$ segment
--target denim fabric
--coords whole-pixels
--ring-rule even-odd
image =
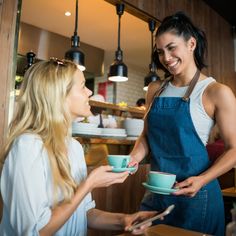
[[[182,98],[176,97],[156,97],[147,118],[148,126],[148,140],[151,151],[151,169],[166,172],[177,174],[177,181],[182,181],[191,176],[196,176],[208,169],[210,164],[207,152],[205,147],[198,135],[192,121],[189,108],[190,101],[185,102]],[[165,217],[164,221],[156,221],[155,224],[162,223],[218,236],[223,236],[225,230],[223,201],[218,181],[214,180],[205,186],[192,198],[185,196],[164,195],[149,193],[146,194],[141,205],[141,210],[162,210],[172,204],[176,205],[172,213]]]

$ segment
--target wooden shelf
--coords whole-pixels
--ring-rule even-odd
[[[82,144],[105,144],[122,145],[133,145],[135,142],[135,140],[119,139],[111,139],[99,138],[95,138],[79,137],[78,136],[74,138],[79,141]]]
[[[128,106],[125,107],[110,103],[106,102],[102,102],[90,100],[89,102],[90,106],[98,107],[100,108],[109,109],[114,111],[127,112],[132,113],[130,114],[134,117],[140,118],[143,118],[145,111],[142,109],[136,107]]]
[[[232,188],[227,188],[222,190],[222,195],[228,197],[236,197],[236,187],[230,187]]]

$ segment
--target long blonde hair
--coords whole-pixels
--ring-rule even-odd
[[[49,61],[39,62],[30,67],[25,74],[24,79],[17,104],[17,109],[13,119],[9,127],[9,134],[6,142],[0,155],[1,165],[1,170],[10,149],[15,139],[23,133],[32,133],[40,136],[47,151],[51,167],[53,179],[54,193],[55,200],[59,189],[61,190],[64,196],[64,201],[70,200],[74,193],[77,186],[71,175],[69,162],[67,154],[67,139],[70,135],[71,117],[65,102],[68,94],[73,84],[73,77],[78,67],[73,63],[68,61],[61,61],[54,59]]]

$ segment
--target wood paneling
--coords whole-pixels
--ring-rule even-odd
[[[95,189],[92,193],[93,199],[95,200],[97,209],[113,212],[128,213],[132,213],[136,212],[139,208],[140,203],[143,197],[145,190],[143,186],[142,187],[142,182],[146,182],[146,176],[149,170],[149,164],[144,164],[140,165],[138,171],[133,175],[129,176],[123,184],[119,184],[113,185],[107,188],[101,188]],[[109,231],[105,231],[89,230],[89,236],[104,236],[113,235],[113,233]],[[114,232],[114,234],[118,234],[118,232]],[[89,168],[90,172],[92,168]]]
[[[161,21],[164,17],[174,13],[178,11],[183,11],[187,13],[192,19],[195,24],[200,28],[204,30],[207,36],[208,42],[208,61],[207,59],[208,68],[204,72],[208,75],[212,76],[219,82],[221,82],[229,86],[234,92],[236,95],[236,73],[234,69],[234,49],[233,40],[232,29],[229,23],[224,20],[221,16],[208,6],[205,2],[201,1],[193,0],[147,0],[149,1],[141,0],[125,0],[121,2],[128,3],[128,8],[133,8],[132,12],[137,16],[141,15],[140,14],[137,9],[140,9],[142,14],[146,13],[156,19]],[[113,3],[118,2],[115,0],[106,0]]]
[[[8,119],[9,100],[11,88],[14,86],[13,81],[14,76],[15,72],[14,68],[15,68],[14,64],[15,34],[16,26],[17,8],[18,0],[0,0],[0,50],[1,54],[0,59],[0,82],[1,86],[0,101],[0,148],[2,145],[3,141],[6,134],[6,130]]]
[[[236,94],[236,73],[234,70],[234,53],[233,38],[230,25],[203,1],[189,0],[151,0],[147,1],[141,0],[125,0],[124,3],[127,3],[134,14],[139,15],[145,14],[156,19],[161,20],[166,16],[180,10],[184,11],[191,16],[195,23],[206,32],[208,39],[209,46],[208,61],[209,66],[205,73],[216,78],[220,82],[224,83],[230,86]],[[13,87],[12,83],[15,70],[14,67],[14,46],[18,0],[0,0],[0,48],[1,52],[0,63],[0,81],[1,85],[0,102],[0,145],[1,147],[6,131],[8,112],[10,88]],[[117,0],[106,0],[113,3]]]
[[[151,16],[156,19],[161,20],[166,16],[172,14],[177,11],[182,10],[189,14],[197,25],[206,32],[208,39],[209,46],[208,61],[209,67],[206,71],[206,73],[213,76],[220,82],[222,82],[230,86],[235,93],[236,91],[236,74],[234,70],[234,56],[233,39],[230,26],[226,21],[207,5],[203,1],[195,0],[126,0],[130,8],[133,6],[132,11],[137,15],[141,14],[136,10],[140,9],[142,13],[147,13],[147,16]],[[17,9],[18,0],[0,0],[0,50],[1,54],[0,61],[0,82],[1,86],[0,101],[0,148],[6,132],[7,123],[9,100],[10,88],[14,86],[12,84],[14,73],[14,49]],[[138,205],[144,191],[141,185],[141,183],[145,177],[145,171],[130,177],[124,184],[111,187],[101,191],[97,190],[93,191],[94,198],[97,199],[97,208],[115,211],[133,212]],[[137,198],[137,193],[134,189],[139,189]],[[99,235],[106,235],[104,232]],[[94,232],[98,236],[98,232]]]

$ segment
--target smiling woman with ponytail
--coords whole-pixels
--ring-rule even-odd
[[[174,211],[162,221],[156,221],[155,224],[167,224],[212,235],[220,236],[224,235],[225,228],[224,221],[224,206],[221,191],[217,179],[221,175],[230,170],[236,163],[236,99],[230,88],[218,82],[213,78],[202,73],[202,69],[206,66],[205,60],[207,45],[205,33],[193,24],[190,18],[181,11],[164,19],[156,32],[155,59],[157,67],[167,71],[170,76],[164,82],[158,81],[153,82],[148,86],[145,122],[143,133],[136,142],[131,154],[131,161],[128,166],[137,165],[147,154],[151,153],[151,170],[171,173],[176,175],[177,182],[175,185],[176,191],[170,195],[161,195],[161,191],[146,194],[141,205],[141,210],[162,210],[172,204],[176,205]],[[211,165],[206,148],[211,130],[216,123],[226,147],[225,152]]]

